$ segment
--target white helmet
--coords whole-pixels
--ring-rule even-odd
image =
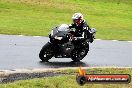
[[[83,20],[83,15],[80,13],[75,13],[76,14],[73,14],[72,18],[73,22],[77,25],[81,25],[80,24],[84,19]]]

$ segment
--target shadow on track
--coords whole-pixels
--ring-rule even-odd
[[[39,62],[40,64],[45,66],[45,65],[51,68],[55,68],[64,67],[78,67],[82,66],[83,67],[88,67],[87,64],[86,64],[83,62],[72,62],[74,61],[68,62],[43,62],[41,61]]]

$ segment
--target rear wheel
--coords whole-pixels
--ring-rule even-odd
[[[72,52],[72,54],[71,59],[76,62],[80,61],[81,60],[87,55],[88,51],[88,49],[80,49],[82,50],[78,49],[74,49]]]
[[[51,47],[50,48],[50,44],[45,44],[47,45],[44,45],[39,54],[39,58],[44,62],[46,62],[53,57],[53,51]]]

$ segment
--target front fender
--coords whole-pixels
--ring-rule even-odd
[[[42,49],[40,50],[51,48],[53,47],[52,43],[48,42],[42,47]]]

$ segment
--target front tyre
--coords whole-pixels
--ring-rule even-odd
[[[53,52],[52,47],[50,43],[46,43],[48,44],[44,45],[39,54],[39,58],[44,62],[49,62],[47,61],[53,57]]]

